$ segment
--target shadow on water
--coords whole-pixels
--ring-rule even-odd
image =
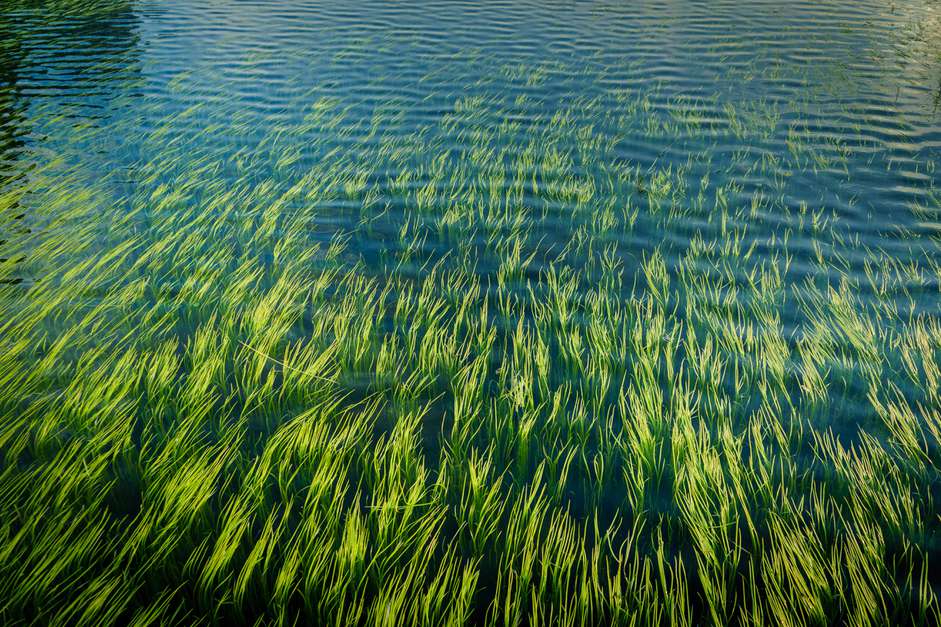
[[[139,21],[133,0],[11,0],[0,7],[0,263],[23,261],[6,258],[4,243],[31,233],[30,217],[16,191],[21,181],[39,162],[32,149],[35,140],[49,137],[48,130],[43,128],[42,119],[54,119],[59,124],[99,124],[105,119],[115,98],[124,94],[139,74]],[[21,283],[23,278],[3,278],[6,283]]]

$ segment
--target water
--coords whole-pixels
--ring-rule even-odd
[[[675,2],[390,2],[123,0],[7,0],[0,13],[0,303],[9,322],[0,331],[6,358],[0,412],[13,426],[0,431],[7,481],[58,466],[76,441],[106,468],[77,496],[62,511],[102,511],[115,523],[88,545],[87,560],[106,581],[109,563],[124,564],[144,592],[128,587],[118,622],[158,599],[171,598],[195,617],[249,618],[276,614],[265,572],[244,574],[250,593],[226,597],[201,563],[200,537],[215,540],[239,489],[308,405],[317,376],[290,387],[292,347],[311,345],[335,361],[322,374],[351,412],[384,398],[360,452],[417,429],[394,467],[428,491],[417,501],[442,507],[442,533],[480,577],[467,617],[493,620],[490,602],[508,593],[505,557],[525,553],[507,538],[482,546],[461,482],[491,461],[483,480],[511,504],[548,474],[550,515],[567,512],[591,548],[618,519],[642,526],[638,555],[670,564],[660,593],[673,600],[686,594],[693,622],[743,620],[754,608],[708,578],[738,590],[800,588],[777,560],[785,538],[819,543],[831,564],[819,611],[789,598],[794,621],[846,621],[865,605],[853,556],[834,529],[863,546],[877,534],[888,548],[866,555],[887,600],[873,621],[936,610],[940,401],[932,363],[941,353],[941,190],[941,6],[935,0],[802,2],[710,0]],[[172,470],[191,464],[167,453],[198,430],[203,462],[229,443],[228,475],[187,524],[146,517]],[[717,528],[751,529],[734,541],[750,558],[697,531],[692,459],[731,482],[736,461],[757,468],[764,437],[774,460],[736,503],[704,499]],[[410,533],[385,533],[372,517],[390,489],[362,457],[337,474],[340,538],[361,501],[369,547]],[[60,591],[25,585],[2,590],[14,613],[44,600],[48,618],[68,622]],[[310,618],[329,615],[326,597],[347,608],[350,594],[307,585],[302,612],[296,599],[277,606]],[[24,519],[55,501],[63,479],[47,478],[49,502],[11,488],[0,512]],[[462,436],[458,426],[476,355],[481,357],[479,430]],[[396,559],[356,584],[368,608],[409,561],[390,548]],[[285,480],[255,513],[257,521],[294,520],[280,513],[304,492]],[[162,554],[145,542],[142,519],[174,529],[181,547]],[[111,374],[144,371],[169,359],[166,399],[145,373],[119,387]],[[186,581],[181,591],[146,569],[158,562]],[[617,448],[642,439],[645,419],[656,454]],[[28,580],[26,570],[0,565],[0,579]],[[450,563],[444,547],[429,540],[433,565]],[[567,450],[576,451],[570,478],[557,480]],[[543,589],[545,607],[565,608],[564,596],[545,593]],[[753,573],[782,571],[783,588]],[[570,614],[608,622],[617,611]],[[92,590],[78,566],[67,582]],[[539,531],[537,549],[549,552],[552,533]],[[713,567],[709,551],[739,560]],[[290,551],[278,544],[271,573]],[[636,602],[660,622],[652,599]],[[911,581],[911,572],[926,573],[924,590]],[[121,445],[102,444],[127,426]],[[42,526],[36,537],[66,534]],[[610,536],[625,541],[630,523]],[[688,425],[681,400],[692,398]],[[140,547],[122,554],[109,543]],[[347,424],[339,412],[324,424]],[[200,427],[180,427],[193,414]]]
[[[657,4],[580,3],[570,7],[529,3],[334,4],[317,2],[257,3],[118,2],[103,9],[94,3],[65,2],[52,4],[15,3],[3,12],[3,160],[10,180],[50,155],[96,153],[90,171],[128,168],[162,150],[162,140],[147,142],[148,134],[170,116],[199,104],[199,110],[172,124],[172,138],[226,155],[253,150],[277,129],[300,125],[314,101],[335,98],[349,133],[310,129],[314,145],[297,141],[294,172],[301,172],[329,147],[360,155],[382,140],[424,130],[439,134],[447,147],[457,152],[469,142],[440,126],[458,101],[469,101],[487,113],[489,122],[516,125],[497,141],[524,140],[548,129],[555,114],[565,111],[573,128],[587,127],[610,143],[601,163],[574,163],[575,172],[590,179],[601,165],[620,164],[648,174],[682,168],[681,179],[694,189],[709,174],[707,193],[734,179],[738,185],[727,202],[748,205],[757,197],[768,200],[749,220],[752,233],[764,235],[788,222],[783,213],[805,205],[839,218],[849,236],[891,255],[901,255],[937,231],[936,212],[913,216],[912,205],[933,205],[934,159],[938,147],[937,14],[932,3],[795,3],[782,7],[773,2]],[[628,243],[632,249],[685,242],[703,223],[688,219]],[[70,125],[102,129],[111,143],[82,147]],[[366,128],[380,111],[395,111],[370,132]],[[807,246],[795,242],[796,265],[800,269]],[[386,242],[360,241],[364,254]],[[547,238],[563,240],[567,234],[549,231]],[[199,131],[216,124],[219,130],[207,136]],[[763,158],[777,161],[756,172]]]

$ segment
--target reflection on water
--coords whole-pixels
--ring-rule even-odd
[[[0,33],[2,40],[0,44],[0,95],[0,162],[4,178],[12,175],[14,171],[13,165],[20,148],[24,145],[20,137],[24,132],[24,112],[25,102],[20,91],[19,71],[25,58],[18,33],[5,28]]]
[[[138,21],[132,0],[82,2],[66,0],[9,0],[0,11],[0,193],[4,193],[0,209],[0,242],[30,231],[28,214],[16,196],[17,184],[31,168],[55,150],[34,117],[51,115],[62,124],[94,122],[99,123],[111,115],[110,106],[116,97],[128,95],[138,74],[139,60]]]

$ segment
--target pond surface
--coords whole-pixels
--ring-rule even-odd
[[[941,408],[941,5],[936,0],[792,2],[765,0],[388,2],[125,0],[7,0],[0,9],[0,446],[0,559],[0,617],[64,623],[323,621],[374,623],[727,623],[933,622],[938,620]]]
[[[448,126],[460,106],[466,115],[456,123],[490,125],[494,147],[520,147],[531,138],[553,133],[559,121],[603,139],[603,150],[590,146],[571,166],[572,175],[591,179],[604,168],[635,169],[638,181],[666,171],[696,192],[707,175],[707,193],[733,183],[728,202],[749,205],[757,196],[763,202],[749,222],[756,236],[782,227],[802,204],[837,218],[860,242],[898,255],[938,229],[933,215],[913,215],[912,206],[931,205],[941,97],[941,17],[934,3],[752,2],[613,3],[441,2],[426,3],[220,2],[115,2],[106,6],[76,1],[14,2],[3,12],[2,86],[3,156],[12,177],[52,154],[95,152],[86,169],[125,169],[160,154],[165,142],[153,137],[156,128],[219,158],[253,150],[287,128],[305,133],[281,144],[291,154],[295,177],[334,148],[351,157],[365,155],[390,138],[424,134],[455,156],[474,140]],[[685,219],[630,246],[683,243],[700,223]],[[316,103],[326,103],[343,118],[327,128],[304,125]],[[559,151],[578,151],[579,135],[558,133]],[[93,132],[86,147],[73,125],[107,132],[107,146]],[[254,165],[259,179],[278,175],[274,163]],[[543,199],[527,197],[526,204],[537,207]],[[415,169],[428,164],[415,154]],[[546,235],[564,242],[566,232]],[[364,248],[387,243],[363,241]]]

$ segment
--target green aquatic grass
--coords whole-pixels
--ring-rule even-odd
[[[907,261],[866,245],[832,211],[787,199],[791,176],[850,173],[768,102],[729,106],[647,93],[618,93],[619,108],[587,95],[522,127],[513,117],[518,97],[461,96],[438,120],[411,131],[394,102],[361,117],[341,98],[309,94],[302,119],[237,150],[217,138],[238,135],[253,124],[250,112],[203,121],[200,106],[168,116],[141,138],[141,157],[130,171],[105,169],[83,146],[109,146],[115,130],[73,129],[71,151],[36,166],[0,203],[28,209],[25,224],[5,225],[0,307],[0,617],[5,624],[545,624],[934,624],[940,620],[936,584],[941,456],[941,333],[936,242],[913,242]],[[639,136],[690,149],[687,163],[621,160],[617,147]],[[714,148],[731,137],[743,144],[776,141],[783,150],[754,159],[745,151],[712,168]],[[503,75],[531,88],[555,70],[506,67]],[[759,191],[745,186],[756,173],[772,184]],[[915,207],[913,221],[938,208]]]

